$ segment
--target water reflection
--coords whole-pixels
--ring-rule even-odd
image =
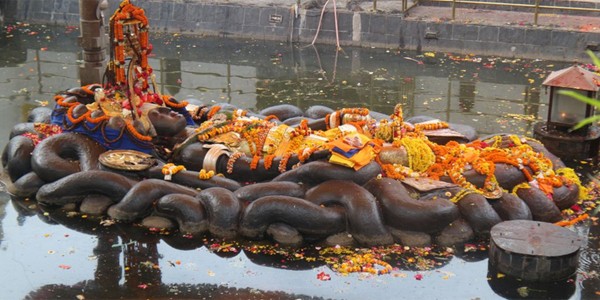
[[[525,282],[515,277],[501,273],[492,266],[489,266],[488,272],[489,284],[492,289],[499,295],[508,299],[568,299],[573,296],[576,290],[576,276],[572,276],[569,278],[563,280],[550,282]]]
[[[241,289],[224,285],[198,284],[171,284],[163,283],[161,268],[161,256],[158,246],[163,240],[159,234],[150,233],[146,230],[129,226],[123,228],[118,225],[105,227],[99,224],[99,219],[74,216],[62,210],[43,210],[30,200],[13,198],[12,202],[18,207],[19,216],[24,218],[36,216],[47,224],[60,225],[88,235],[96,236],[96,245],[93,249],[93,256],[96,263],[93,277],[71,285],[61,284],[47,284],[32,291],[24,298],[31,299],[83,298],[87,299],[168,297],[226,299],[231,297],[247,299],[253,298],[304,299],[311,297],[274,291],[263,291],[255,289]],[[172,235],[164,237],[168,244],[179,250],[190,250],[205,246],[207,240],[186,238]],[[275,266],[274,260],[280,261],[281,257],[261,255],[250,255],[251,259],[256,258],[260,265]],[[220,252],[216,255],[224,257],[238,256],[239,252]],[[304,266],[297,263],[297,269],[310,269],[316,267],[312,262]],[[59,265],[66,270],[72,266]],[[168,261],[173,267],[177,262]],[[287,268],[296,269],[291,263]]]
[[[461,79],[459,90],[459,105],[461,112],[466,113],[470,112],[474,106],[475,102],[475,82],[471,81],[462,81]]]
[[[367,106],[376,111],[390,115],[396,103],[403,103],[406,116],[429,115],[452,123],[464,123],[476,127],[483,135],[500,131],[529,134],[532,122],[545,118],[547,98],[539,93],[541,82],[548,73],[567,64],[497,58],[485,58],[437,53],[434,58],[410,52],[375,49],[349,49],[347,53],[334,51],[331,47],[302,47],[266,42],[237,42],[228,40],[200,39],[178,36],[153,36],[155,56],[149,62],[156,68],[155,73],[162,92],[169,93],[178,99],[195,98],[207,103],[229,103],[242,108],[257,110],[279,103],[293,103],[304,109],[314,104],[327,105],[333,108]],[[3,68],[2,82],[22,81],[23,84],[11,84],[12,94],[3,96],[13,99],[51,100],[56,91],[77,85],[76,70],[77,47],[76,32],[60,32],[64,29],[22,29],[11,30],[11,38],[2,37],[6,41],[2,59],[13,63]]]
[[[176,58],[160,58],[160,76],[163,80],[160,93],[165,94],[175,95],[179,93],[181,89],[181,80],[182,76],[181,69],[181,63],[180,59]]]
[[[268,290],[235,288],[224,285],[215,285],[203,284],[191,285],[182,283],[172,284],[164,283],[162,270],[169,267],[175,267],[182,262],[165,259],[159,250],[159,245],[164,242],[175,249],[189,251],[198,248],[205,248],[213,255],[226,259],[231,259],[241,255],[255,265],[292,271],[308,271],[327,266],[327,261],[336,255],[327,256],[322,254],[315,248],[305,248],[295,251],[291,249],[271,246],[268,242],[240,243],[212,239],[208,237],[190,237],[177,234],[162,234],[126,224],[113,224],[109,226],[103,226],[99,218],[72,213],[63,209],[36,206],[32,200],[13,198],[12,202],[18,207],[19,215],[23,217],[36,216],[46,224],[58,225],[95,237],[96,244],[93,250],[93,256],[96,263],[93,277],[71,285],[61,284],[47,284],[28,293],[26,299],[50,299],[68,297],[83,297],[87,299],[158,297],[204,297],[230,299],[229,297],[248,299],[247,297],[261,299],[274,297],[278,299],[311,299],[319,297]],[[434,248],[427,251],[433,254],[424,254],[420,257],[390,252],[386,260],[398,270],[420,271],[423,263],[407,263],[406,259],[421,260],[429,259],[428,270],[442,268],[452,261],[452,256],[435,256],[440,250]],[[482,259],[485,255],[484,251],[468,254],[458,251],[457,256],[464,259],[470,256]],[[72,266],[58,265],[65,270]],[[302,258],[297,257],[298,252],[302,254]]]

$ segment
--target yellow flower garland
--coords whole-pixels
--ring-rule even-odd
[[[172,176],[181,171],[185,171],[187,169],[182,165],[175,165],[172,163],[168,163],[163,166],[161,171],[164,176],[164,180],[170,181],[172,177]]]
[[[422,172],[427,170],[430,166],[434,164],[436,158],[431,148],[425,143],[423,139],[409,136],[406,136],[400,140],[400,144],[406,149],[408,156],[409,168],[417,172]]]
[[[205,169],[201,169],[198,175],[199,179],[203,180],[207,180],[211,178],[215,175],[215,172],[213,170],[207,171]]]
[[[579,187],[579,199],[583,200],[587,200],[591,199],[591,196],[588,188],[582,185],[582,184],[579,178],[573,169],[571,168],[564,167],[556,170],[556,174],[557,174],[565,178],[569,181],[575,184]]]

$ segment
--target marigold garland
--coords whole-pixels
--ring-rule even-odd
[[[187,169],[182,165],[175,165],[172,163],[168,163],[164,165],[163,166],[161,170],[161,171],[164,176],[164,180],[171,180],[171,176],[181,171],[185,171]]]
[[[466,196],[470,194],[477,193],[475,190],[466,189],[462,189],[458,192],[452,197],[449,200],[454,203],[458,203],[461,200]]]
[[[290,158],[292,154],[291,153],[287,153],[282,156],[279,164],[278,169],[280,173],[283,173],[287,171],[287,165]]]
[[[580,179],[575,172],[575,170],[571,168],[564,167],[556,170],[556,174],[566,179],[567,181],[577,185],[579,188],[579,199],[586,200],[592,199],[591,198],[590,190],[587,187],[583,186],[580,180]]]
[[[305,148],[298,150],[297,154],[298,158],[301,163],[305,162],[318,148],[316,147],[305,147]]]
[[[414,125],[415,129],[415,131],[428,130],[433,130],[444,129],[449,128],[449,124],[445,122],[441,121],[433,123],[418,123]]]
[[[143,141],[152,141],[152,137],[140,134],[134,127],[131,122],[127,121],[126,123],[126,127],[127,131],[137,139]]]
[[[95,118],[93,118],[91,113],[86,115],[86,120],[91,123],[97,124],[110,119],[110,117],[106,115],[102,115]]]
[[[254,155],[250,165],[250,169],[253,170],[257,169],[259,163],[261,158],[262,157],[258,155]]]
[[[520,189],[530,189],[531,187],[531,185],[527,182],[523,182],[519,184],[518,184],[514,187],[513,188],[511,192],[512,194],[517,195],[517,191]]]
[[[426,171],[429,167],[435,163],[435,156],[433,152],[429,146],[425,143],[423,139],[406,136],[400,140],[400,144],[406,149],[408,156],[409,168],[417,172],[421,172]]]
[[[265,121],[278,120],[280,119],[275,115],[269,115],[270,116],[266,116],[264,119]]]
[[[76,118],[73,115],[73,111],[76,106],[74,105],[73,105],[69,107],[69,108],[66,115],[70,122],[74,124],[77,124],[85,120],[88,114],[91,114],[91,111],[88,111]]]
[[[215,173],[213,170],[207,171],[204,169],[202,169],[199,171],[198,178],[202,180],[206,180],[211,179],[214,175],[215,177]]]
[[[264,161],[264,166],[265,170],[269,170],[271,168],[273,161],[275,157],[275,155],[271,155],[273,154],[265,156]]]
[[[358,115],[365,116],[369,115],[369,109],[365,108],[344,108],[338,111],[342,114],[354,114]]]
[[[291,136],[293,137],[302,136],[307,136],[311,134],[312,133],[312,129],[308,126],[308,120],[306,119],[302,119],[299,125],[291,132]]]
[[[382,119],[376,128],[374,133],[374,137],[382,140],[387,142],[391,142],[393,139],[393,133],[392,124],[390,124],[386,119]]]
[[[180,108],[185,108],[188,104],[188,102],[186,101],[182,101],[179,103],[175,102],[173,97],[166,95],[162,95],[162,99],[167,106],[173,108],[182,109]]]
[[[217,114],[218,110],[219,112],[221,108],[221,106],[216,105],[212,107],[207,114],[207,118],[210,119],[216,114]]]
[[[94,93],[94,89],[99,88],[103,87],[102,86],[98,84],[89,84],[81,87],[82,90],[89,95],[93,95]]]
[[[326,127],[327,130],[331,129],[330,122],[330,114],[326,114],[325,118],[324,119],[324,120]]]
[[[449,176],[453,182],[465,188],[476,190],[480,192],[493,191],[501,188],[495,177],[495,164],[502,163],[511,165],[521,170],[528,182],[535,182],[547,193],[551,193],[553,187],[558,187],[562,185],[562,180],[554,173],[551,160],[546,157],[541,153],[535,152],[531,146],[522,142],[518,136],[495,136],[487,141],[493,141],[489,143],[478,140],[467,144],[460,144],[454,140],[444,145],[427,142],[435,155],[436,159],[435,163],[430,166],[425,173],[431,178],[438,179],[443,176]],[[467,181],[463,174],[466,167],[471,167],[480,174],[486,176],[483,188],[479,188]],[[534,171],[532,175],[529,170]]]
[[[229,124],[221,123],[211,127],[201,130],[202,128],[200,127],[196,129],[198,133],[197,137],[198,141],[203,142],[207,141],[216,136],[222,134],[229,132],[234,130],[235,128],[233,125]]]
[[[586,213],[583,214],[578,216],[577,217],[570,220],[565,220],[554,223],[555,225],[563,227],[570,226],[574,225],[589,218],[589,215]]]
[[[246,155],[242,152],[235,152],[231,154],[227,162],[226,167],[226,171],[228,174],[232,174],[233,172],[234,163],[240,158]]]
[[[399,172],[397,172],[393,164],[384,164],[380,163],[381,169],[382,167],[383,174],[387,177],[394,179],[401,180],[405,178],[407,177],[403,174]]]

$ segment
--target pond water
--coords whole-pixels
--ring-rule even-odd
[[[382,254],[395,269],[389,274],[376,276],[364,273],[340,274],[333,271],[321,248],[309,247],[293,251],[261,244],[232,244],[207,239],[195,240],[149,232],[140,228],[101,225],[90,217],[41,210],[32,199],[15,199],[2,190],[0,200],[0,298],[67,299],[147,298],[286,299],[324,298],[343,299],[473,299],[526,298],[587,299],[600,297],[598,225],[586,223],[574,229],[589,242],[581,252],[580,270],[574,278],[547,285],[536,285],[515,280],[488,270],[486,241],[448,249],[407,249],[401,246],[369,250]],[[547,95],[540,84],[549,72],[567,67],[569,63],[431,53],[406,52],[397,50],[346,48],[337,54],[333,46],[290,45],[283,43],[190,37],[170,34],[153,36],[154,54],[150,61],[162,91],[182,100],[193,98],[206,103],[228,103],[251,110],[259,110],[274,104],[289,103],[304,108],[317,104],[336,108],[363,106],[389,115],[397,103],[403,103],[405,116],[428,115],[448,122],[472,125],[482,135],[501,132],[531,135],[533,123],[545,118],[547,111]],[[26,121],[27,112],[38,105],[52,104],[55,92],[78,86],[77,28],[33,26],[25,24],[14,24],[3,27],[0,37],[0,145],[6,145],[12,125]]]

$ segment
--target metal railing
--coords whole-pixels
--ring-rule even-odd
[[[562,10],[571,11],[594,12],[600,13],[600,9],[596,8],[578,7],[555,6],[547,5],[540,5],[541,0],[535,0],[535,4],[511,3],[479,1],[463,0],[426,0],[425,2],[451,3],[452,15],[452,20],[455,20],[456,16],[456,9],[458,5],[478,5],[491,6],[515,8],[529,8],[533,9],[534,19],[534,24],[538,26],[538,21],[540,10]],[[414,2],[409,8],[408,0],[401,0],[401,11],[406,12],[419,4],[419,0],[414,0]],[[377,0],[373,0],[373,11],[377,11]]]
[[[408,0],[401,0],[402,4],[402,5],[401,9],[403,13],[409,9],[408,4]],[[377,0],[373,0],[373,11],[377,11]],[[415,2],[411,7],[415,5],[417,1],[415,1]]]
[[[474,1],[464,0],[428,0],[433,2],[452,3],[452,19],[454,20],[456,16],[456,8],[457,4],[485,5],[502,7],[521,8],[532,8],[534,16],[534,24],[538,26],[538,20],[541,9],[554,10],[586,11],[587,12],[600,12],[600,9],[593,8],[573,7],[541,5],[541,0],[536,0],[534,4],[509,3],[497,2]]]
[[[401,11],[404,12],[408,11],[409,9],[417,5],[418,1],[419,0],[415,0],[413,4],[409,7],[408,3],[410,2],[407,0],[399,0],[400,3],[401,1]],[[377,0],[373,0],[372,12],[373,11],[377,12]]]

